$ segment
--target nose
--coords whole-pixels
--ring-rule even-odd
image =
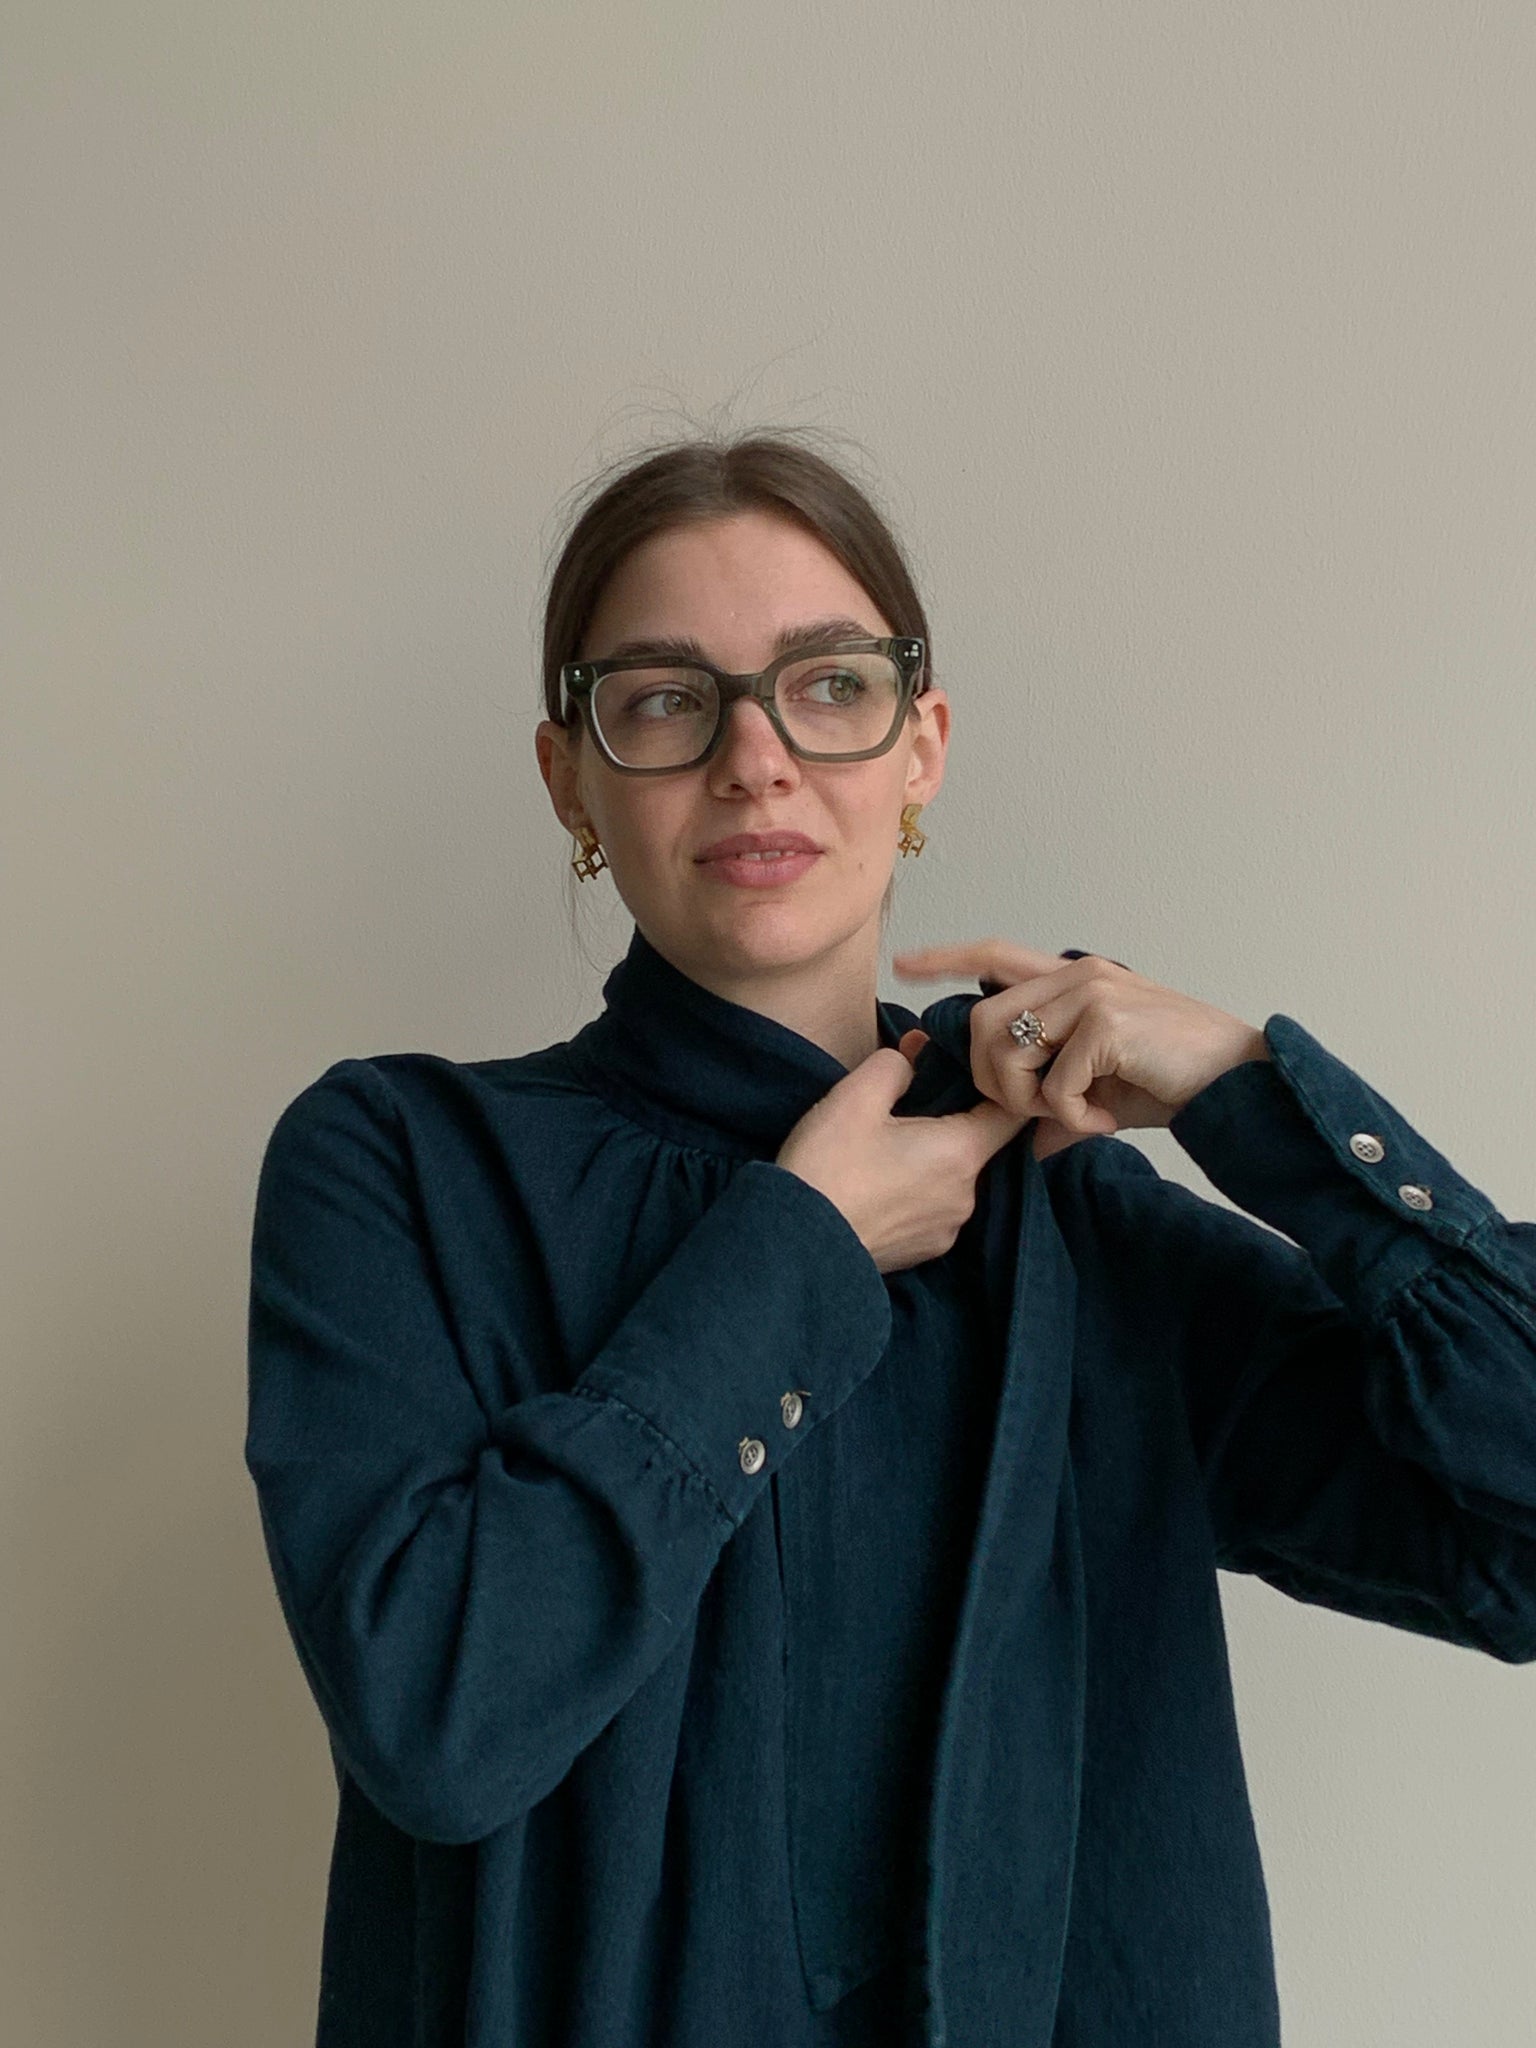
[[[756,783],[776,775],[792,774],[796,759],[775,729],[765,707],[756,700],[741,697],[729,707],[719,747],[710,765],[712,771],[728,778]]]

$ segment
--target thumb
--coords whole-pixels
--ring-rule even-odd
[[[956,1121],[973,1138],[977,1170],[1023,1128],[1037,1112],[1021,1115],[988,1098],[984,1098],[968,1110],[951,1113],[950,1120]]]
[[[915,1077],[914,1060],[896,1047],[881,1046],[854,1067],[837,1087],[842,1088],[853,1086],[887,1110],[906,1092]]]

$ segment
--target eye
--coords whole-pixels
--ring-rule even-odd
[[[643,719],[662,720],[675,715],[688,715],[700,710],[700,701],[694,693],[676,685],[667,685],[637,693],[626,705],[626,713]]]
[[[832,693],[815,701],[842,706],[851,702],[869,687],[861,676],[845,668],[834,668],[816,676],[796,681],[796,695],[803,695],[826,684]]]

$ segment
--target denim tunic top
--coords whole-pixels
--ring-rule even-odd
[[[1233,1209],[1163,1179],[1131,1143],[1098,1136],[1036,1161],[1027,1124],[982,1171],[975,1212],[946,1256],[883,1275],[837,1207],[775,1160],[788,1130],[847,1070],[813,1041],[695,984],[636,931],[595,1018],[570,1040],[518,1057],[467,1062],[408,1052],[337,1061],[282,1111],[263,1157],[253,1225],[247,1453],[280,1608],[328,1736],[339,1795],[319,1974],[318,2048],[1277,2048],[1279,2022],[1266,1897],[1238,1742],[1215,1572],[1253,1572],[1288,1595],[1517,1662],[1536,1659],[1536,1224],[1511,1223],[1362,1078],[1283,1014],[1264,1025],[1270,1056],[1217,1077],[1169,1125]],[[912,1011],[877,1004],[882,1045],[919,1021],[931,1035],[898,1116],[970,1107],[967,994]]]

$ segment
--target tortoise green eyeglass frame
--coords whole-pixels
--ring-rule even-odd
[[[879,757],[894,745],[911,703],[931,686],[924,669],[925,643],[920,637],[892,636],[813,642],[783,652],[762,672],[731,674],[690,656],[674,665],[710,675],[716,687],[718,706],[715,728],[706,746],[690,761],[645,767],[618,761],[604,740],[591,709],[591,695],[598,682],[610,672],[659,666],[656,655],[642,655],[565,662],[560,668],[560,680],[568,700],[564,721],[569,726],[575,709],[599,753],[618,773],[649,776],[679,773],[705,764],[718,750],[732,703],[746,695],[758,700],[787,750],[801,760],[847,763]],[[796,661],[847,652],[879,653],[888,656],[898,669],[898,694],[890,730],[878,744],[855,752],[826,753],[804,750],[788,733],[779,714],[775,693],[778,671]]]

